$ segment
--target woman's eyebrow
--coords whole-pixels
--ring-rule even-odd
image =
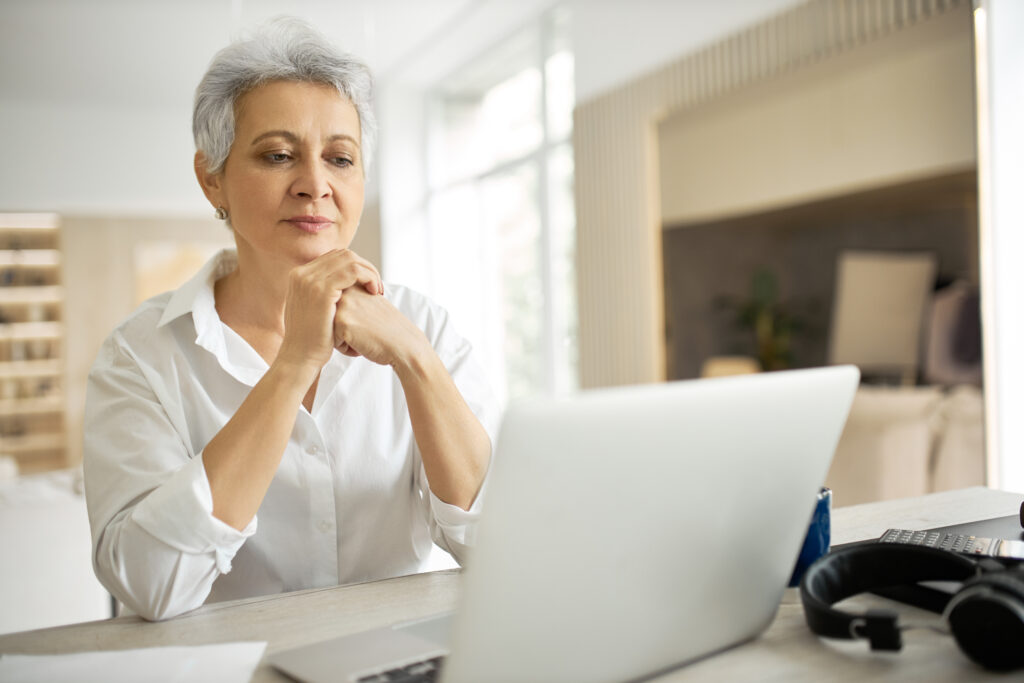
[[[289,142],[294,143],[300,142],[298,136],[291,132],[286,130],[271,130],[263,133],[254,138],[250,144],[254,145],[267,138],[275,137],[279,137],[283,138]],[[336,134],[328,137],[327,142],[334,142],[339,140],[350,142],[358,147],[359,143],[353,136],[346,134]]]
[[[338,141],[344,141],[349,142],[358,148],[359,146],[359,141],[352,136],[347,134],[337,134],[330,136],[327,140],[328,143]]]
[[[298,138],[295,134],[285,130],[271,130],[273,131],[268,131],[261,134],[252,140],[251,145],[255,145],[262,140],[272,137],[281,137],[290,142],[298,142]]]

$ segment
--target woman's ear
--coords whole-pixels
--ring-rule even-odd
[[[222,207],[227,208],[223,199],[222,174],[218,173],[215,174],[208,171],[205,154],[201,151],[197,151],[194,157],[194,170],[198,181],[204,193],[208,200],[214,208]]]

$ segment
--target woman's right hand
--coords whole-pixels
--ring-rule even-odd
[[[287,363],[311,371],[313,378],[329,360],[334,346],[334,319],[338,303],[344,290],[360,284],[369,294],[383,294],[383,285],[379,272],[371,263],[350,250],[344,249],[327,252],[306,264],[294,268],[290,274],[285,309],[285,328],[284,337],[275,362]]]

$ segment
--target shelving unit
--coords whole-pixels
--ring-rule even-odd
[[[55,214],[0,214],[0,454],[16,458],[20,472],[29,473],[66,466],[65,403],[62,384],[64,365],[64,292],[61,281],[60,224]]]

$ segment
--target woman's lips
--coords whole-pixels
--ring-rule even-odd
[[[325,217],[319,216],[294,216],[286,221],[299,229],[309,233],[317,233],[332,224],[331,220]]]

